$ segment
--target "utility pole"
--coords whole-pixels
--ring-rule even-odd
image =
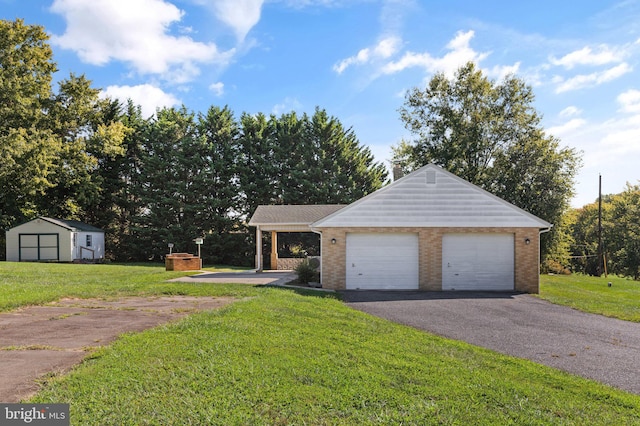
[[[602,189],[601,191],[602,183],[602,178],[599,174],[599,186],[598,209],[598,255],[597,260],[598,264],[597,269],[597,275],[600,276],[602,275],[603,259],[602,234]]]

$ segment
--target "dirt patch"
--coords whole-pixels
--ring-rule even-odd
[[[108,344],[125,332],[136,332],[178,319],[194,312],[219,308],[233,302],[234,298],[173,296],[169,297],[136,297],[113,300],[85,299],[66,299],[44,306],[34,306],[0,314],[0,398],[0,402],[8,403],[17,402],[38,391],[37,379],[45,375],[65,372],[85,358],[90,351]]]

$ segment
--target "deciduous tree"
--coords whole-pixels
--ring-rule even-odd
[[[561,147],[558,139],[546,133],[540,124],[541,118],[533,106],[534,96],[532,88],[513,75],[498,83],[489,79],[471,62],[457,70],[453,80],[439,72],[432,78],[425,89],[415,88],[408,92],[404,105],[399,112],[405,125],[417,138],[412,142],[404,141],[394,148],[394,159],[407,171],[429,163],[434,163],[543,219],[558,225],[573,193],[574,178],[580,164],[579,154],[573,149]],[[559,233],[557,229],[543,240],[542,254],[547,255],[558,242]]]
[[[52,184],[50,180],[54,162],[61,148],[59,140],[54,137],[47,124],[46,106],[50,96],[52,75],[56,70],[50,47],[47,43],[48,37],[41,26],[26,25],[19,19],[14,21],[0,20],[0,159],[0,228],[5,229],[33,216],[37,213],[36,200]],[[1,244],[4,249],[3,233]]]

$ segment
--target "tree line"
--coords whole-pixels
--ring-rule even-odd
[[[632,278],[636,280],[640,279],[640,185],[627,184],[625,190],[618,194],[602,196],[601,211],[601,221],[598,220],[599,210],[599,205],[598,201],[568,212],[566,219],[570,229],[571,256],[563,263],[569,266],[572,271],[598,276],[604,273],[615,274]],[[600,240],[602,247],[597,247]]]
[[[205,112],[192,112],[185,107],[160,109],[151,117],[143,117],[139,106],[103,98],[86,77],[72,74],[61,81],[54,92],[52,82],[56,67],[44,28],[17,21],[0,21],[0,224],[4,230],[40,215],[83,220],[106,230],[108,255],[114,260],[136,261],[162,258],[170,241],[178,251],[195,251],[194,238],[204,237],[203,254],[206,262],[248,264],[253,258],[254,242],[245,222],[259,204],[301,204],[350,203],[388,183],[386,168],[360,143],[353,131],[319,107],[310,115],[291,112],[280,116],[242,113],[238,117],[227,107],[212,106]],[[533,106],[535,96],[530,86],[512,74],[499,81],[490,80],[474,63],[466,63],[450,78],[442,73],[435,74],[425,87],[409,90],[399,116],[414,138],[393,147],[393,160],[406,173],[432,162],[555,225],[551,232],[542,235],[542,270],[557,271],[571,270],[598,274],[605,264],[593,255],[598,253],[593,204],[576,210],[569,207],[582,157],[573,149],[565,147],[541,126],[541,116]],[[640,278],[640,192],[638,186],[629,186],[623,193],[604,197],[602,252],[606,253],[608,272]],[[0,259],[4,256],[4,232],[0,237]]]
[[[184,107],[160,109],[151,118],[142,117],[140,106],[103,98],[87,78],[73,74],[59,83],[57,92],[53,90],[52,81],[56,68],[44,28],[17,21],[0,21],[0,218],[0,224],[4,230],[38,216],[83,220],[105,230],[107,252],[110,258],[121,261],[137,261],[162,258],[170,241],[178,251],[195,251],[194,238],[204,236],[203,255],[205,262],[246,264],[252,260],[253,238],[246,225],[247,218],[259,204],[299,204],[350,203],[379,188],[387,181],[386,166],[375,161],[370,149],[361,144],[352,130],[318,107],[313,115],[289,113],[280,116],[242,113],[238,119],[228,107],[211,106],[205,113],[196,113]]]

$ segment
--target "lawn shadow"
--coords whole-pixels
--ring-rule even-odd
[[[502,292],[480,291],[404,291],[382,290],[344,290],[339,292],[343,300],[348,303],[411,300],[440,300],[463,299],[512,299],[516,296],[524,293],[521,292]]]
[[[341,294],[337,292],[332,291],[328,291],[320,289],[316,289],[311,287],[305,287],[293,285],[285,285],[263,284],[253,286],[256,288],[273,288],[288,291],[290,291],[303,296],[309,296],[323,298],[330,298],[338,300],[342,300]]]

